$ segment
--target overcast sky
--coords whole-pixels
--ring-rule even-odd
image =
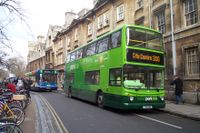
[[[46,37],[47,32],[48,30],[49,24],[62,26],[64,23],[65,16],[65,12],[70,11],[77,13],[83,8],[87,8],[91,9],[93,6],[93,0],[20,0],[21,2],[21,6],[25,9],[25,13],[27,17],[26,21],[31,29],[28,29],[27,26],[19,21],[10,23],[7,28],[8,36],[12,38],[14,51],[12,51],[14,54],[20,56],[20,55],[26,59],[27,58],[28,50],[28,41],[34,41],[38,35],[42,35]]]

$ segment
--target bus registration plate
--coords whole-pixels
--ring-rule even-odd
[[[154,108],[150,105],[146,106],[142,106],[143,109],[150,109]]]

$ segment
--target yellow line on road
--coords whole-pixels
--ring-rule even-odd
[[[41,99],[47,106],[47,107],[51,113],[54,118],[56,123],[58,126],[58,127],[61,131],[61,133],[69,133],[67,129],[65,127],[62,121],[59,116],[58,116],[56,112],[46,99],[41,95],[39,95]]]

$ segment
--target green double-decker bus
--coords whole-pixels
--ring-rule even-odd
[[[65,72],[65,87],[67,90],[68,97],[75,97],[96,103],[100,107],[107,106],[120,109],[153,109],[165,107],[164,93],[164,52],[161,33],[155,30],[146,27],[134,25],[123,25],[123,26],[99,37],[95,40],[87,44],[68,53],[66,61]]]

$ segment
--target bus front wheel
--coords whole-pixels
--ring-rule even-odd
[[[104,107],[103,102],[103,97],[104,99],[103,94],[102,92],[98,92],[96,102],[98,107],[103,108]]]

